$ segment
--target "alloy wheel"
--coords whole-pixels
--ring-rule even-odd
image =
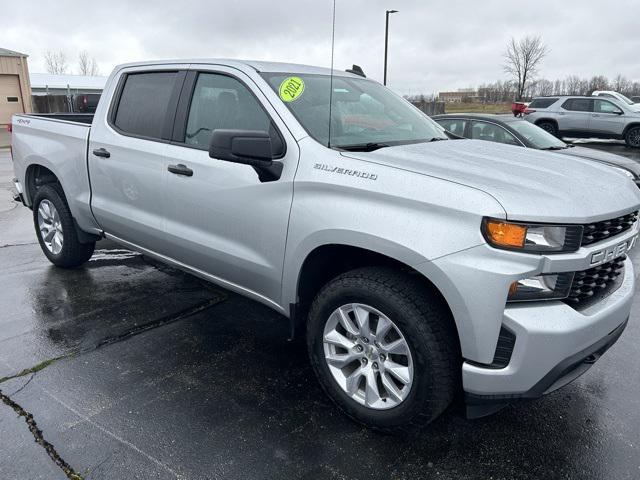
[[[47,249],[52,253],[56,255],[62,251],[64,239],[62,226],[60,217],[56,208],[52,202],[46,199],[42,199],[38,208],[38,226],[41,237]]]
[[[325,359],[334,379],[345,393],[357,403],[376,410],[390,409],[402,403],[410,392],[414,376],[412,355],[408,343],[397,325],[381,312],[365,304],[353,303],[338,307],[329,317],[325,324],[323,342]]]

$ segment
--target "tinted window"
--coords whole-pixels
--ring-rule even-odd
[[[471,133],[470,138],[475,139],[520,146],[521,144],[516,140],[514,136],[501,126],[495,124],[479,121],[473,121],[471,124]]]
[[[201,73],[197,79],[191,104],[185,134],[185,143],[203,149],[208,150],[213,131],[217,129],[229,129],[262,131],[270,133],[274,156],[278,156],[283,153],[284,145],[270,118],[255,97],[240,81],[228,76],[217,74]]]
[[[534,100],[529,104],[529,108],[547,108],[553,104],[559,99],[557,98],[538,98]]]
[[[465,131],[466,121],[459,119],[438,119],[437,122],[447,130],[450,132],[460,136],[464,136]]]
[[[610,102],[605,100],[595,99],[594,102],[594,112],[599,113],[611,113],[622,112],[620,108]]]
[[[566,100],[562,106],[566,110],[572,111],[589,112],[591,108],[590,105],[591,100],[587,99],[581,99],[575,98],[577,99],[570,99]]]
[[[128,74],[119,101],[114,122],[115,126],[125,133],[139,136],[162,139],[162,131],[168,114],[174,114],[167,111],[178,74],[177,72],[153,72],[153,73]]]

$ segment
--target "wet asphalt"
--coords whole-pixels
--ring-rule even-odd
[[[629,326],[619,341],[589,372],[569,386],[542,399],[510,407],[491,417],[468,422],[459,403],[415,438],[381,436],[353,423],[334,408],[314,379],[303,342],[287,342],[287,320],[267,308],[104,241],[86,267],[66,272],[50,265],[40,251],[31,222],[31,212],[10,200],[11,164],[6,150],[0,150],[0,451],[0,479],[104,479],[316,479],[640,479],[640,298],[635,302]],[[640,159],[640,152],[605,143],[597,146]],[[640,268],[640,256],[636,251],[633,262]]]

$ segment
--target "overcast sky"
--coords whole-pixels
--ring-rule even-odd
[[[389,86],[404,94],[430,93],[466,87],[506,78],[502,70],[502,55],[510,36],[540,35],[550,50],[540,72],[548,79],[563,78],[570,74],[585,76],[600,74],[612,77],[620,73],[633,80],[640,80],[640,41],[638,0],[612,0],[604,2],[589,0],[337,0],[335,68],[346,69],[354,63],[361,65],[368,76],[381,80],[383,68],[385,9],[400,10],[390,18]],[[108,74],[115,64],[138,60],[167,58],[222,57],[282,61],[330,66],[332,0],[265,1],[253,0],[138,0],[134,1],[110,0],[95,2],[68,0],[33,0],[28,2],[4,1],[0,11],[0,46],[28,54],[31,72],[45,72],[44,52],[61,50],[66,53],[72,73],[77,73],[77,54],[84,49],[97,59],[102,74]]]

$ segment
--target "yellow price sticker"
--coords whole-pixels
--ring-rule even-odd
[[[301,96],[304,91],[305,87],[304,81],[299,77],[294,76],[284,79],[279,88],[279,95],[282,100],[286,102],[292,102],[296,100]]]

